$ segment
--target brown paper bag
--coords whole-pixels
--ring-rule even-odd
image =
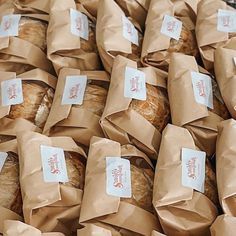
[[[43,128],[47,118],[51,106],[54,93],[54,90],[56,86],[56,78],[46,72],[39,69],[35,69],[24,73],[18,76],[22,81],[23,99],[23,103],[15,105],[6,106],[0,105],[0,139],[4,139],[3,140],[9,136],[15,136],[17,132],[29,130],[38,132],[42,132],[42,128]],[[16,75],[15,73],[11,72],[0,72],[0,82],[5,81],[16,78]]]
[[[234,142],[236,135],[236,121],[232,119],[220,123],[219,128],[219,133],[217,141],[216,152],[217,174],[217,182],[220,202],[224,212],[225,213],[232,216],[236,216],[236,212],[235,208],[236,204],[235,198],[236,194],[236,187],[234,179],[235,175],[236,161],[235,154],[236,156],[236,150]]]
[[[181,54],[173,53],[171,57],[169,69],[168,84],[168,93],[169,97],[172,121],[173,125],[182,126],[188,129],[193,137],[197,147],[204,151],[206,151],[209,156],[215,154],[215,146],[217,134],[217,125],[224,119],[229,119],[229,114],[222,100],[217,96],[213,89],[214,98],[213,99],[213,103],[214,109],[208,109],[206,106],[196,102],[194,94],[191,76],[191,71],[195,72],[199,72],[199,69],[194,57],[189,56]],[[212,78],[212,85],[214,81]]]
[[[43,233],[39,230],[29,225],[23,223],[19,221],[10,220],[6,220],[4,223],[4,225],[3,236],[64,236],[64,234],[55,232],[47,233]]]
[[[236,96],[234,92],[236,88],[236,67],[234,61],[234,57],[236,57],[236,38],[234,38],[234,45],[235,45],[234,49],[229,49],[223,48],[221,47],[216,49],[215,54],[214,68],[215,68],[216,79],[218,83],[222,96],[229,111],[231,115],[235,120],[236,118]]]
[[[95,33],[95,18],[90,15],[81,5],[77,9],[88,17],[89,25],[89,40],[85,40],[71,33],[70,13],[70,9],[76,9],[75,1],[71,0],[67,0],[66,2],[63,0],[52,0],[50,4],[50,19],[48,29],[47,39],[48,49],[48,57],[52,62],[58,75],[60,69],[63,67],[68,67],[83,70],[99,70],[101,66],[96,46]]]
[[[137,63],[121,56],[117,56],[114,60],[113,70],[111,76],[111,81],[106,104],[104,112],[101,119],[101,125],[107,137],[123,144],[131,143],[136,145],[150,156],[156,158],[155,156],[158,151],[162,131],[170,119],[169,106],[166,91],[166,73],[155,68],[148,67],[139,69],[144,72],[146,77],[147,97],[147,101],[142,101],[125,97],[124,98],[125,75],[126,66],[137,69]]]
[[[50,1],[46,0],[14,0],[14,4],[16,7],[20,12],[35,13],[48,14],[50,9],[50,5],[49,7]]]
[[[60,72],[54,99],[51,110],[46,123],[44,129],[43,133],[47,135],[54,136],[60,136],[60,135],[72,137],[75,141],[83,144],[84,145],[89,146],[89,143],[92,136],[96,136],[105,137],[99,123],[100,118],[102,114],[105,104],[106,100],[107,92],[109,84],[109,78],[108,74],[104,71],[86,71],[80,72],[80,70],[65,68],[63,68]],[[62,105],[62,99],[65,85],[66,77],[69,76],[75,76],[78,75],[87,75],[88,83],[86,87],[83,104],[81,105]]]
[[[215,49],[221,46],[227,46],[234,37],[236,37],[236,33],[232,33],[222,32],[217,30],[217,15],[219,9],[225,10],[236,11],[235,9],[227,5],[224,1],[218,0],[206,0],[200,2],[198,6],[198,11],[196,27],[196,35],[199,48],[204,65],[207,70],[212,70],[214,65],[214,53]]]
[[[152,230],[155,229],[159,231],[161,230],[158,220],[152,212],[151,195],[151,181],[153,172],[151,163],[145,154],[141,152],[133,146],[129,145],[122,146],[117,142],[96,137],[93,137],[91,140],[87,165],[86,173],[84,194],[81,209],[80,222],[84,223],[91,220],[95,220],[101,222],[130,231],[130,235],[141,235],[150,236]],[[108,195],[106,192],[106,157],[123,157],[129,159],[131,163],[131,173],[132,193],[131,198],[122,198],[115,196]],[[148,177],[143,178],[145,176],[150,176]]]
[[[77,231],[77,236],[112,236],[112,235],[111,231],[101,227],[99,227],[93,224],[87,224],[85,228],[82,229]]]
[[[183,235],[200,236],[210,235],[209,228],[215,219],[218,213],[216,207],[208,197],[212,198],[214,201],[218,199],[217,192],[217,188],[212,186],[212,180],[208,183],[210,172],[206,171],[205,192],[204,194],[193,190],[194,189],[183,186],[181,182],[182,175],[181,152],[182,148],[187,148],[197,150],[193,139],[187,129],[171,125],[168,125],[163,132],[159,155],[155,174],[153,198],[153,203],[158,215],[165,234],[178,236]]]
[[[127,17],[131,17],[143,30],[145,26],[145,24],[146,18],[150,3],[150,0],[115,0],[118,5],[119,5],[126,15]]]
[[[96,37],[97,45],[104,67],[109,73],[111,72],[114,58],[118,55],[121,55],[137,62],[140,62],[141,50],[142,40],[141,29],[136,28],[138,31],[138,38],[139,46],[132,43],[127,39],[123,35],[123,24],[122,17],[126,15],[124,13],[121,9],[115,2],[114,0],[101,0],[99,3],[98,10],[96,30]],[[135,27],[139,27],[136,24]]]
[[[168,71],[168,67],[170,60],[170,52],[178,52],[189,55],[198,56],[198,50],[196,41],[194,28],[195,28],[197,1],[181,1],[159,0],[151,0],[150,6],[146,22],[146,28],[143,42],[142,53],[142,61],[144,65],[150,65],[164,69]],[[180,38],[178,41],[167,36],[161,33],[162,22],[165,15],[174,16],[183,23]]]
[[[84,164],[86,155],[82,149],[69,137],[62,137],[50,138],[38,133],[30,132],[25,132],[17,134],[17,138],[19,146],[20,175],[20,179],[23,201],[23,210],[25,222],[37,228],[43,232],[58,231],[70,236],[78,227],[78,222],[83,191],[83,187],[85,167]],[[41,145],[62,148],[64,151],[69,182],[67,183],[50,182],[45,182],[43,176],[41,153],[40,149]]]
[[[8,156],[1,170],[0,175],[0,203],[1,201],[0,210],[0,233],[4,232],[3,231],[3,224],[5,220],[22,220],[22,200],[20,190],[19,175],[18,177],[19,171],[19,164],[17,152],[17,144],[16,140],[12,140],[0,145],[0,152],[7,152]]]
[[[231,236],[235,234],[236,228],[236,218],[226,215],[221,215],[220,217],[219,215],[211,227],[211,236]]]
[[[46,37],[47,23],[48,17],[44,15],[40,14],[25,14],[21,16],[19,24],[19,36],[15,37],[5,37],[1,38],[0,45],[0,66],[2,71],[13,71],[19,74],[33,69],[34,68],[39,68],[53,74],[54,72],[51,62],[47,59],[46,52]],[[15,13],[13,9],[10,9],[5,12],[1,12],[0,19],[5,15],[11,14]]]

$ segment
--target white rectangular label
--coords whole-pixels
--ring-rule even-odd
[[[134,26],[129,20],[128,18],[122,15],[123,31],[123,37],[125,38],[134,44],[138,46],[139,46],[138,33],[138,32]]]
[[[195,100],[197,103],[202,104],[212,109],[213,109],[213,95],[212,86],[211,77],[205,74],[200,73],[196,72],[191,72],[192,81],[193,89]]]
[[[2,169],[8,156],[9,155],[5,152],[0,152],[0,173]]]
[[[75,104],[82,105],[85,91],[87,83],[87,76],[83,75],[77,75],[75,76],[67,76],[66,78],[64,90],[62,100],[62,105],[69,104]]]
[[[131,188],[131,178],[130,165],[130,161],[126,159],[123,159],[119,157],[106,157],[106,191],[108,195],[116,196],[119,197],[130,198],[132,193]]]
[[[84,14],[79,11],[72,9],[70,9],[70,13],[71,27],[71,32],[72,34],[80,37],[86,40],[88,40],[89,34],[89,28],[88,17]]]
[[[18,36],[19,30],[19,23],[21,16],[22,15],[17,14],[13,14],[11,15],[6,15],[2,17],[2,19],[0,27],[0,37],[14,36]]]
[[[69,182],[68,178],[66,164],[65,160],[64,151],[63,149],[54,147],[41,145],[40,147],[41,149],[41,156],[43,172],[44,180],[46,182]]]
[[[182,22],[175,18],[175,17],[167,15],[165,15],[162,23],[161,32],[163,34],[174,39],[179,40],[182,29]]]
[[[204,193],[205,173],[205,167],[206,153],[201,151],[198,151],[186,148],[182,148],[182,185],[186,187],[189,187],[198,191]]]
[[[234,62],[234,63],[236,67],[236,57],[233,58]]]
[[[218,11],[217,29],[218,31],[225,32],[236,32],[236,12],[234,11],[232,11],[220,9]]]
[[[12,105],[19,104],[23,103],[23,98],[22,83],[21,79],[9,79],[11,80],[6,80],[1,82],[1,92],[2,106],[7,106]]]
[[[128,67],[126,67],[125,72],[125,77],[124,92],[124,96],[128,98],[131,98],[141,100],[146,100],[146,88],[145,73],[141,71],[134,68]]]

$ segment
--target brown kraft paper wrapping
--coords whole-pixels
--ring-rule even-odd
[[[106,157],[118,157],[141,158],[142,161],[151,167],[152,165],[146,155],[139,151],[134,146],[128,145],[122,146],[117,142],[96,137],[93,137],[91,140],[88,159],[87,163],[84,194],[79,222],[84,223],[90,220],[94,220],[101,222],[130,231],[135,235],[141,235],[150,236],[152,230],[154,229],[160,231],[161,229],[158,220],[154,214],[139,207],[133,203],[129,203],[130,199],[122,199],[119,197],[108,195],[106,192]],[[131,186],[133,191],[135,186]]]
[[[121,55],[135,61],[140,62],[141,50],[142,37],[141,33],[138,33],[139,45],[138,47],[123,36],[123,27],[122,16],[125,16],[124,12],[121,9],[115,2],[114,0],[101,0],[99,3],[98,10],[96,30],[96,39],[97,45],[101,59],[103,63],[105,70],[111,73],[113,62],[116,55]],[[137,28],[136,28],[138,30],[142,30]]]
[[[4,225],[3,236],[64,236],[64,234],[55,232],[47,233],[43,233],[39,230],[29,225],[23,223],[19,221],[9,220],[8,220],[4,222]]]
[[[73,0],[69,0],[65,2],[64,0],[52,0],[51,2],[50,19],[48,29],[47,39],[48,49],[48,57],[52,62],[56,72],[58,74],[61,68],[65,67],[76,68],[82,70],[99,70],[101,66],[96,46],[95,33],[95,18],[90,15],[82,6],[78,10],[88,16],[89,24],[89,41],[85,40],[71,33],[70,12],[71,8],[76,10],[76,5]]]
[[[194,57],[175,53],[173,53],[171,57],[168,79],[168,93],[169,97],[172,121],[173,125],[182,126],[188,129],[192,136],[197,146],[202,150],[207,152],[208,157],[209,156],[215,153],[215,145],[218,131],[217,130],[217,126],[223,119],[228,119],[229,115],[225,106],[215,95],[213,100],[214,110],[209,109],[204,105],[197,103],[195,99],[193,89],[191,75],[191,71],[199,72],[198,66],[196,62]],[[222,114],[222,117],[218,116]]]
[[[83,175],[79,180],[75,172],[76,166],[67,165],[67,170],[70,183],[54,183],[56,182],[48,183],[44,182],[40,150],[40,146],[43,145],[63,148],[65,153],[72,152],[81,158],[86,156],[83,150],[69,137],[62,137],[50,138],[41,134],[33,132],[25,132],[17,134],[17,139],[19,146],[19,159],[21,168],[20,171],[20,179],[23,201],[23,210],[25,222],[37,228],[43,232],[48,232],[52,231],[59,232],[69,235],[78,228],[78,222],[83,191],[82,189],[75,187],[73,181],[83,181]],[[79,162],[79,158],[75,158],[78,162]]]
[[[153,230],[151,236],[166,236],[164,234],[154,231]]]
[[[14,0],[14,4],[17,8],[18,10],[29,13],[36,13],[41,12],[39,13],[44,13],[48,14],[49,12],[50,6],[50,1],[46,0]]]
[[[77,231],[77,236],[112,236],[112,235],[111,231],[101,227],[97,226],[93,224],[87,224],[86,227]]]
[[[27,35],[27,28],[21,29],[24,31],[17,37],[5,37],[1,38],[0,45],[0,54],[1,52],[0,61],[0,66],[2,71],[13,71],[19,74],[26,72],[35,68],[39,68],[52,74],[55,72],[51,63],[48,59],[44,51],[34,44],[33,40],[39,40],[39,38],[36,38],[37,32],[34,28],[37,26],[32,27],[32,25],[30,29],[32,34]],[[21,19],[26,18],[24,19],[42,20],[46,24],[48,19],[45,15],[39,14],[25,14],[27,15],[22,15]],[[12,9],[0,14],[0,20],[5,15],[14,13],[13,9]],[[29,39],[28,41],[23,39],[24,37]]]
[[[5,220],[23,220],[22,216],[2,206],[0,206],[0,234],[3,233],[4,223]],[[13,140],[0,145],[0,152],[11,152],[15,154],[17,154],[17,144],[16,140]],[[6,195],[4,192],[4,196],[1,196],[0,194],[0,200],[1,202],[5,200],[1,197],[6,197]],[[8,188],[12,187],[9,185],[13,183],[11,180],[14,178],[10,178],[12,179],[10,180]],[[17,206],[18,202],[14,202],[12,206],[13,208],[13,205]],[[5,181],[7,181],[8,176],[6,171],[6,177]],[[1,178],[4,182],[4,178],[2,176]],[[22,205],[22,201],[21,203],[19,201],[19,205],[20,204]],[[2,188],[2,184],[0,182],[0,184]],[[4,169],[1,170],[4,171]],[[15,169],[11,170],[14,171],[14,170]],[[10,169],[9,172],[10,174]],[[12,167],[13,169],[13,166]],[[7,185],[7,182],[6,183]],[[10,195],[9,196],[10,198]]]
[[[115,0],[116,2],[122,9],[126,15],[127,17],[131,17],[143,30],[145,26],[145,24],[146,18],[150,3],[150,0]]]
[[[219,9],[225,10],[236,11],[235,9],[227,5],[224,1],[218,0],[204,0],[199,3],[198,7],[198,11],[196,27],[196,35],[199,48],[204,65],[207,70],[212,70],[214,65],[214,52],[216,48],[222,46],[227,47],[227,44],[230,44],[231,40],[236,37],[236,33],[232,33],[222,32],[217,30],[217,14]]]
[[[231,115],[235,120],[236,118],[236,97],[235,93],[236,87],[236,67],[234,61],[234,57],[236,57],[236,37],[234,40],[234,49],[229,49],[223,48],[221,47],[216,49],[215,54],[214,68],[215,68],[216,79],[218,83],[219,87],[220,90],[225,103]]]
[[[39,108],[35,116],[35,123],[30,119],[28,120],[21,118],[21,115],[25,117],[30,117],[34,115],[33,113],[35,108],[33,107],[39,104],[33,104],[33,106],[31,102],[36,99],[32,97],[36,95],[32,93],[36,90],[31,90],[35,87],[25,87],[26,91],[24,93],[24,86],[28,86],[38,84],[43,87],[47,87],[51,90],[55,89],[57,81],[55,77],[51,75],[46,72],[39,69],[34,69],[34,70],[26,72],[17,76],[18,78],[22,80],[23,93],[24,97],[24,101],[22,104],[22,108],[16,105],[8,106],[4,106],[0,105],[0,141],[2,136],[15,136],[17,132],[29,130],[31,131],[42,132],[41,125],[35,126],[37,125],[36,121],[40,122],[44,118],[46,111],[43,105],[43,101],[41,105],[44,109],[44,114],[40,115]],[[16,78],[16,73],[10,72],[0,72],[0,82]],[[50,109],[50,103],[46,105]]]
[[[133,102],[138,100],[124,97],[125,68],[129,67],[137,69],[137,63],[121,56],[117,56],[115,59],[111,76],[111,81],[105,108],[101,120],[101,125],[106,136],[122,144],[126,144],[131,143],[138,146],[138,148],[142,150],[154,159],[159,148],[161,133],[160,133],[169,120],[169,104],[168,104],[159,110],[155,112],[149,108],[142,107],[144,109],[148,109],[153,117],[157,116],[157,121],[159,130],[155,127],[139,113],[135,109]],[[146,74],[146,86],[155,86],[162,91],[162,90],[166,88],[166,79],[167,75],[166,73],[155,68],[148,67],[139,69]],[[157,95],[158,99],[163,99],[160,90]],[[144,104],[148,106],[148,101]]]
[[[198,236],[209,236],[210,232],[209,228],[217,216],[217,209],[213,203],[203,194],[192,189],[193,188],[184,187],[181,182],[182,175],[181,154],[181,149],[183,148],[196,149],[193,139],[187,129],[171,125],[168,125],[163,132],[162,139],[155,175],[153,195],[153,204],[157,212],[161,224],[165,234],[179,236],[185,235]]]
[[[146,28],[143,42],[142,53],[142,63],[145,65],[151,65],[163,69],[168,70],[168,66],[170,61],[170,52],[178,52],[190,55],[197,56],[198,50],[194,31],[196,18],[197,1],[191,1],[187,0],[183,1],[157,0],[151,0],[150,6],[146,22]],[[165,15],[169,15],[175,17],[183,23],[180,39],[178,41],[167,36],[161,33],[161,29],[163,20]]]
[[[99,1],[100,0],[77,0],[75,1],[81,3],[84,7],[92,16],[97,17],[97,12]]]
[[[236,150],[234,142],[236,135],[236,121],[232,119],[220,123],[219,128],[219,133],[217,141],[216,151],[217,185],[218,185],[219,199],[224,212],[225,213],[232,216],[236,216],[236,212],[235,208],[236,204],[235,198],[236,194],[236,185],[234,179],[235,175],[236,161]]]
[[[60,72],[56,90],[52,107],[45,126],[43,133],[47,135],[54,136],[60,136],[60,135],[72,137],[77,142],[81,143],[84,145],[89,146],[89,143],[92,136],[96,136],[105,137],[99,123],[100,117],[102,115],[103,107],[100,114],[96,113],[96,106],[105,107],[106,95],[109,84],[109,75],[104,71],[86,71],[80,72],[80,70],[64,68]],[[84,102],[84,104],[80,105],[62,105],[62,98],[65,85],[66,76],[70,76],[71,75],[86,75],[88,79],[88,83],[85,91]],[[92,88],[97,90],[95,92],[87,90],[93,86],[97,86]],[[91,83],[100,83],[101,87],[96,85],[91,85]],[[85,99],[89,100],[85,102]],[[103,101],[97,100],[99,99]]]
[[[235,234],[236,230],[236,218],[231,216],[225,215],[221,215],[220,217],[219,215],[211,227],[211,236],[231,236]]]

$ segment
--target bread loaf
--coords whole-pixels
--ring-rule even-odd
[[[168,69],[168,65],[167,61],[169,61],[170,53],[177,52],[182,53],[186,55],[191,55],[197,57],[198,53],[198,48],[195,35],[193,31],[191,31],[186,27],[185,27],[183,23],[182,28],[182,29],[179,40],[177,40],[173,38],[170,39],[170,44],[169,48],[165,51],[163,51],[163,54],[159,54],[159,52],[155,52],[151,53],[148,54],[146,59],[148,64],[155,66],[157,66],[163,69]]]
[[[44,128],[43,127],[47,119],[51,106],[53,100],[54,92],[51,88],[35,82],[23,81],[22,85],[23,91],[23,96],[24,100],[22,104],[12,105],[8,117],[12,119],[19,118],[23,118],[28,120],[34,123],[34,124],[40,128]]]
[[[152,86],[153,85],[146,84],[147,97],[146,101],[144,101],[133,99],[130,106],[133,109],[141,115],[148,121],[160,132],[165,128],[170,119],[170,111],[168,98],[166,90],[164,88]]]
[[[31,43],[38,47],[44,51],[46,50],[46,40],[47,28],[47,24],[46,22],[31,18],[27,17],[21,17],[21,19],[19,25],[19,33],[18,37]]]
[[[95,114],[99,116],[101,116],[103,112],[105,106],[107,94],[107,90],[104,88],[100,86],[96,85],[88,84],[85,91],[83,103],[82,105],[73,105],[76,107],[82,108],[86,109]]]
[[[85,176],[85,167],[82,157],[78,153],[72,152],[64,152],[65,154],[65,158],[67,170],[69,181],[68,183],[65,183],[65,185],[69,186],[83,190],[84,186]]]
[[[22,200],[20,187],[19,178],[19,165],[18,156],[12,152],[8,152],[8,156],[5,162],[1,171],[0,172],[0,206],[1,206],[10,210],[20,215],[22,215]]]
[[[132,158],[128,157],[126,158],[129,159],[131,163],[131,179],[132,193],[132,197],[130,198],[122,198],[122,201],[124,201],[139,207],[150,212],[152,212],[153,211],[152,202],[153,186],[154,176],[154,171],[147,165],[142,166],[141,163],[145,162],[142,158],[130,157]]]

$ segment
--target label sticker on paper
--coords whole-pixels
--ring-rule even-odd
[[[88,40],[89,34],[89,28],[88,17],[84,14],[79,11],[72,9],[70,9],[70,13],[71,27],[71,32],[72,34],[80,37],[86,40]]]
[[[0,173],[2,169],[8,156],[9,155],[5,152],[0,152]]]
[[[182,148],[182,185],[186,187],[189,187],[198,191],[204,193],[205,173],[205,167],[206,153],[201,151],[198,151],[186,148]]]
[[[202,104],[212,109],[213,109],[213,95],[212,86],[211,77],[205,74],[195,72],[191,72],[192,82],[195,100],[197,103]]]
[[[141,71],[134,68],[128,67],[126,67],[125,72],[125,77],[124,92],[124,96],[128,98],[131,98],[141,100],[146,100],[146,88],[145,73]]]
[[[131,196],[131,179],[130,162],[129,160],[117,157],[106,157],[106,191],[108,195],[110,195],[119,197],[130,198]]]
[[[233,58],[234,62],[234,63],[236,67],[236,57]]]
[[[44,181],[47,182],[60,182],[64,183],[69,181],[67,171],[66,164],[65,160],[64,151],[63,149],[54,147],[41,145],[40,147],[41,149],[41,156],[43,172]]]
[[[13,14],[11,15],[6,15],[2,17],[2,19],[0,27],[0,37],[14,36],[18,36],[19,30],[19,23],[21,16],[22,15],[17,14]]]
[[[19,104],[23,103],[23,98],[22,83],[21,79],[9,79],[11,80],[2,81],[1,84],[1,92],[2,106],[6,106]]]
[[[217,30],[223,32],[236,32],[236,12],[234,11],[219,9],[218,12]]]
[[[62,100],[62,105],[69,104],[75,104],[82,105],[83,103],[84,95],[87,83],[87,76],[83,75],[78,75],[74,76],[67,76],[66,78],[64,90]]]
[[[175,18],[175,17],[167,15],[165,15],[163,20],[161,29],[161,33],[176,40],[179,40],[182,29],[182,22]]]
[[[139,46],[138,33],[138,32],[134,26],[128,18],[122,15],[123,29],[123,37],[125,38],[134,44],[138,46]]]

